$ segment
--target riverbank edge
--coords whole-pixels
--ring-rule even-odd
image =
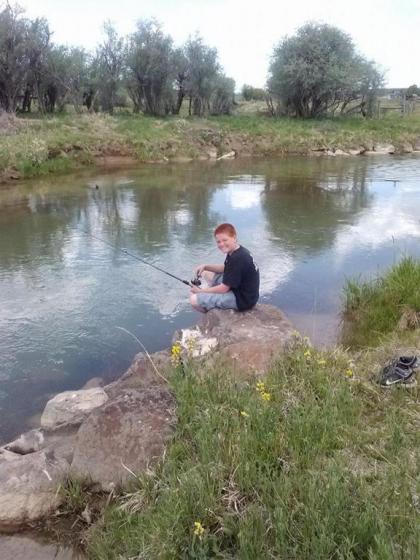
[[[113,117],[102,115],[81,115],[77,116],[48,119],[17,119],[15,132],[0,138],[0,184],[9,185],[28,178],[69,173],[83,169],[123,168],[146,164],[162,164],[198,161],[220,161],[226,159],[256,157],[312,156],[345,157],[360,155],[420,153],[420,119],[385,119],[377,122],[356,120],[294,121],[290,119],[270,119],[266,117],[233,117],[200,119],[128,117]]]

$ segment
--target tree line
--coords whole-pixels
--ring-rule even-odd
[[[234,80],[224,75],[219,62],[217,50],[206,45],[200,36],[191,37],[182,47],[175,48],[172,38],[164,33],[160,24],[154,20],[139,20],[134,33],[126,37],[121,37],[110,23],[104,23],[104,38],[93,54],[80,47],[68,47],[54,44],[51,40],[52,34],[44,17],[33,20],[25,17],[21,9],[7,5],[0,13],[0,107],[7,112],[29,112],[34,100],[40,113],[50,113],[63,110],[67,103],[71,103],[77,113],[85,106],[91,111],[101,110],[112,114],[116,106],[126,106],[128,97],[135,112],[160,116],[171,114],[178,114],[184,99],[188,101],[189,115],[228,114],[233,106],[235,84]]]
[[[187,103],[188,114],[196,116],[230,114],[235,102],[235,81],[223,73],[216,49],[208,46],[199,35],[190,38],[180,47],[176,47],[170,35],[165,34],[160,24],[153,19],[138,21],[134,32],[126,37],[120,36],[111,23],[104,23],[103,40],[92,54],[80,47],[68,47],[53,43],[48,23],[44,18],[28,19],[20,8],[7,5],[0,13],[0,108],[8,112],[30,112],[34,103],[41,114],[64,110],[65,104],[72,104],[76,112],[81,112],[85,105],[89,111],[104,111],[112,114],[116,107],[130,105],[134,112],[159,116],[179,114],[182,104]],[[384,81],[384,76],[375,63],[358,54],[351,37],[336,27],[325,24],[309,23],[300,28],[295,35],[282,40],[273,50],[265,89],[244,85],[242,92],[244,100],[265,100],[272,116],[286,115],[304,118],[333,114],[360,114],[371,117],[377,94]]]

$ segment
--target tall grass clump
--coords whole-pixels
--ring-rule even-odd
[[[379,343],[382,337],[396,329],[398,325],[404,323],[404,317],[412,317],[413,326],[416,326],[416,315],[420,310],[420,263],[412,258],[406,257],[393,267],[381,277],[365,282],[357,280],[348,280],[344,289],[345,302],[344,317],[345,321],[344,336],[344,343],[356,347],[373,346]],[[406,326],[410,326],[410,321],[406,321]]]
[[[357,370],[347,354],[339,351],[319,353],[300,340],[292,352],[276,362],[267,377],[259,381],[238,381],[223,366],[207,372],[186,369],[171,380],[178,403],[178,428],[164,458],[156,468],[140,476],[133,488],[106,510],[102,521],[90,537],[89,557],[103,560],[120,558],[153,559],[251,559],[286,558],[303,560],[324,559],[415,559],[420,551],[420,537],[416,497],[419,491],[415,465],[409,455],[415,448],[416,430],[409,429],[413,402],[406,403],[403,414],[393,416],[393,429],[385,419],[385,411],[401,406],[402,399],[414,399],[413,395],[397,395],[395,402],[383,403],[382,396],[359,379]],[[368,428],[366,417],[373,416]]]

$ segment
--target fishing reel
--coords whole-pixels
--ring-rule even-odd
[[[198,275],[196,275],[191,281],[190,283],[193,285],[198,287],[201,286],[202,283]]]

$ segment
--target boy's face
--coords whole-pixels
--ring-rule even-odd
[[[220,233],[215,235],[215,238],[217,246],[223,253],[227,254],[231,252],[236,248],[237,244],[237,236],[231,236],[226,233]]]

